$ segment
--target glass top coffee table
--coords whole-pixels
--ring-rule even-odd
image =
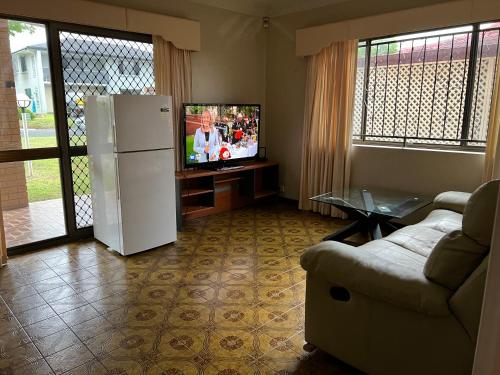
[[[330,235],[326,236],[323,240],[330,240],[341,241],[354,234],[360,232],[368,233],[372,239],[378,239],[382,238],[381,228],[388,232],[398,229],[388,221],[394,219],[401,219],[418,210],[430,204],[432,200],[418,195],[387,190],[367,189],[352,187],[344,193],[332,192],[322,194],[309,199],[315,202],[329,204],[346,213],[355,221],[351,224]]]

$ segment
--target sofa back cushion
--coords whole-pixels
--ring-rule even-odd
[[[496,204],[500,182],[500,180],[493,180],[482,185],[472,193],[465,208],[463,215],[462,229],[465,234],[480,244],[487,246],[490,245],[492,234],[496,209]]]
[[[489,246],[484,246],[478,243],[466,235],[460,230],[456,230],[444,236],[436,245],[432,251],[424,267],[424,275],[430,280],[451,290],[456,290],[477,267],[489,250]]]
[[[429,279],[451,290],[456,290],[471,274],[481,262],[489,250],[493,228],[500,180],[493,180],[482,185],[472,193],[464,210],[461,230],[456,230],[444,236],[436,245],[429,256],[424,268],[424,275]]]

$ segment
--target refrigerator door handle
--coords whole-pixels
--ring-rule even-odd
[[[111,103],[110,104],[110,109],[109,113],[110,117],[109,116],[109,121],[111,125],[111,129],[113,141],[113,148],[114,152],[117,152],[117,145],[116,138],[117,140],[116,131],[116,126],[114,110],[114,104],[113,99],[111,96],[109,99]],[[115,157],[116,159],[116,154]]]
[[[117,154],[114,155],[115,169],[116,173],[115,177],[116,183],[116,188],[117,200],[120,201],[120,192],[119,177],[118,170],[119,172],[118,165],[118,158]]]

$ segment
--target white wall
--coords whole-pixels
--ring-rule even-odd
[[[351,182],[354,186],[368,186],[376,188],[392,187],[397,190],[413,192],[431,197],[442,191],[454,190],[471,192],[481,183],[484,160],[484,154],[480,153],[401,148],[354,145],[352,157]]]

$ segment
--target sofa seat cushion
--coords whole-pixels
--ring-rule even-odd
[[[427,258],[430,254],[433,248],[446,233],[434,229],[429,227],[418,225],[410,225],[396,231],[384,238],[385,241],[390,242],[403,248],[406,250],[413,252]]]
[[[415,225],[428,227],[447,234],[453,231],[462,229],[462,223],[463,215],[459,213],[453,211],[442,209],[436,209],[431,211],[427,217],[423,220]]]
[[[335,241],[325,241],[308,249],[301,257],[301,265],[311,275],[324,278],[333,286],[340,286],[377,300],[389,303],[404,308],[434,316],[445,316],[450,314],[447,301],[451,292],[447,289],[432,282],[424,276],[422,271],[428,258],[384,239],[369,242],[359,247],[355,247]]]
[[[411,251],[428,258],[433,249],[443,236],[461,228],[462,215],[453,211],[437,209],[433,211],[422,221],[416,224],[407,226],[394,232],[383,239]]]

